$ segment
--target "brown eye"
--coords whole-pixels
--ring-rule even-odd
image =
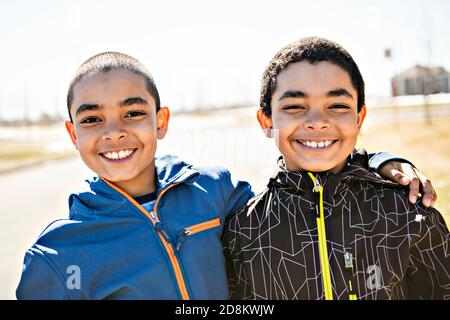
[[[131,111],[127,113],[126,117],[128,118],[133,117],[137,117],[141,116],[146,115],[146,113],[141,111]]]
[[[351,109],[351,108],[345,105],[344,105],[336,104],[338,105],[333,105],[329,108],[338,109]]]
[[[80,124],[89,124],[96,123],[102,121],[97,117],[90,117],[86,118],[80,121]]]
[[[299,110],[306,109],[303,106],[299,105],[291,105],[289,106],[283,107],[282,110]]]

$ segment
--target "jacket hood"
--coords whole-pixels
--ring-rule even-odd
[[[126,198],[107,184],[104,180],[98,177],[94,177],[91,179],[86,180],[85,188],[77,193],[71,194],[69,200],[70,216],[77,214],[112,214],[128,202]],[[157,194],[170,185],[176,183],[184,183],[193,184],[200,173],[192,168],[192,165],[186,163],[176,156],[172,155],[163,155],[165,156],[155,158],[156,178],[156,182]],[[128,210],[120,210],[122,215]]]

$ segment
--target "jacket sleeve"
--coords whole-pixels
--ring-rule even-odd
[[[245,206],[248,200],[253,197],[254,194],[249,183],[245,181],[240,181],[232,178],[230,173],[227,169],[222,174],[222,191],[224,196],[225,202],[225,209],[224,211],[225,219],[230,215],[234,213],[239,209]]]
[[[435,209],[429,209],[422,223],[421,237],[413,246],[410,251],[409,263],[403,286],[406,291],[406,297],[409,299],[430,299],[435,300],[450,299],[450,238],[449,231],[441,214]]]
[[[33,247],[25,254],[23,269],[20,282],[16,291],[16,296],[18,300],[58,300],[73,299],[71,294],[66,285],[65,280],[61,274],[54,268],[44,255],[45,253]]]
[[[372,171],[379,173],[380,168],[387,162],[392,161],[397,161],[410,164],[414,167],[416,167],[411,162],[406,159],[399,157],[396,156],[388,152],[378,152],[376,153],[370,153],[368,154],[369,160],[369,169]]]

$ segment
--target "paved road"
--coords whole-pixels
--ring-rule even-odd
[[[1,197],[0,206],[0,299],[15,299],[14,291],[19,281],[22,264],[23,256],[27,248],[31,246],[39,234],[50,221],[66,216],[68,212],[67,198],[71,191],[78,189],[84,176],[90,176],[89,172],[77,158],[55,162],[51,162],[14,173],[0,176],[0,193]]]

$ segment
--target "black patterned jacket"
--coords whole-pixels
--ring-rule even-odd
[[[436,209],[426,208],[421,203],[411,204],[408,200],[408,189],[397,184],[384,180],[376,174],[368,171],[368,159],[365,150],[354,150],[347,166],[340,174],[324,173],[313,176],[305,172],[292,172],[287,170],[281,157],[278,163],[279,170],[268,184],[268,188],[251,199],[247,205],[230,218],[225,228],[224,240],[224,251],[228,266],[230,298],[239,299],[450,299],[450,243],[449,232],[441,215]]]

